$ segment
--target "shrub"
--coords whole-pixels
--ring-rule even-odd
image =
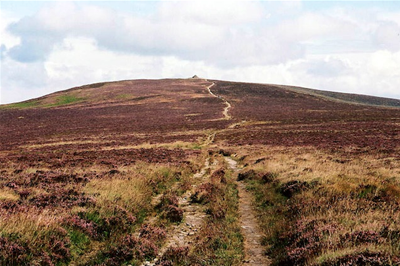
[[[78,229],[88,235],[93,238],[98,238],[98,227],[93,221],[89,221],[85,219],[80,218],[78,215],[74,215],[74,216],[69,217],[65,220],[65,224],[73,227],[74,228]]]
[[[183,211],[182,209],[178,207],[173,205],[168,205],[170,206],[167,206],[163,214],[163,216],[169,220],[169,221],[174,222],[181,222],[183,219]]]
[[[220,168],[212,173],[211,178],[211,182],[214,183],[221,183],[226,184],[227,182],[226,178],[225,177],[225,170],[222,168]]]
[[[146,259],[148,260],[156,257],[158,251],[158,247],[151,241],[145,238],[138,238],[130,234],[128,234],[117,241],[115,245],[112,246],[106,251],[101,254],[101,257],[105,258],[104,265],[120,265],[133,259],[139,259],[141,260]]]
[[[227,203],[219,199],[220,200],[210,202],[210,205],[206,212],[214,218],[217,219],[221,219],[225,218],[227,211],[228,208]]]
[[[178,207],[179,203],[178,197],[177,197],[176,193],[169,192],[167,193],[162,195],[161,200],[160,198],[160,203],[157,204],[156,208],[161,209],[159,210],[164,210],[170,205]]]
[[[299,192],[307,189],[310,187],[308,183],[295,180],[294,181],[290,181],[286,183],[281,185],[280,189],[280,193],[288,198],[290,198],[295,194]]]
[[[211,183],[204,183],[197,187],[195,191],[191,196],[190,198],[193,203],[200,203],[205,204],[211,201],[213,196],[218,189],[219,191],[219,188],[215,185]]]
[[[164,239],[165,239],[166,235],[166,232],[164,228],[158,227],[148,224],[143,224],[139,232],[139,236],[140,238],[144,238],[150,240],[154,242],[159,242]]]
[[[337,226],[332,224],[328,224],[323,220],[299,220],[286,231],[283,231],[278,237],[278,241],[275,243],[276,247],[285,246],[286,254],[280,263],[290,265],[303,265],[311,258],[317,256],[326,245],[324,241],[323,242],[324,235],[329,235],[337,230]]]
[[[64,189],[57,189],[51,193],[47,194],[40,194],[36,196],[29,199],[30,204],[40,208],[44,208],[49,206],[54,207],[62,207],[83,206],[88,206],[94,204],[94,199],[90,197],[85,196],[84,193],[80,193],[73,189],[66,190]]]
[[[357,231],[350,233],[346,233],[346,234],[340,237],[341,246],[347,243],[358,245],[364,243],[382,243],[384,240],[381,235],[377,232],[373,231]]]
[[[186,247],[169,247],[164,254],[158,264],[159,265],[165,265],[163,266],[181,264],[185,262],[187,262],[188,259],[189,247],[185,246]]]
[[[273,182],[277,177],[278,175],[277,173],[269,172],[265,173],[261,175],[261,180],[264,184]]]
[[[376,266],[387,265],[399,265],[400,261],[400,258],[396,257],[391,258],[387,255],[379,252],[373,252],[366,250],[366,251],[350,254],[337,258],[331,259],[327,261],[322,263],[321,266],[333,266],[340,265],[347,266],[354,265]]]
[[[238,176],[237,180],[239,181],[253,179],[257,177],[257,173],[253,170],[249,170],[245,172],[243,172],[238,174]]]
[[[30,252],[28,248],[27,247],[20,244],[5,237],[0,237],[0,264],[3,265],[21,265],[27,262],[28,256]]]

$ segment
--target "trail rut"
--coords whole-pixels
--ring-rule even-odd
[[[245,258],[242,264],[247,266],[264,265],[270,265],[270,261],[268,257],[264,255],[264,248],[261,244],[262,236],[262,232],[258,225],[255,212],[252,207],[253,195],[246,190],[246,185],[242,182],[237,182],[239,194],[239,212],[241,224],[242,233],[244,237]],[[228,157],[224,157],[229,166],[234,172],[238,172],[239,170],[237,167],[237,162],[232,159]]]
[[[140,265],[144,266],[157,265],[157,262],[161,259],[167,250],[172,247],[184,247],[192,244],[192,241],[197,234],[200,230],[203,225],[206,215],[204,210],[204,206],[199,205],[190,203],[190,197],[193,189],[197,187],[197,185],[203,183],[206,179],[208,170],[213,168],[218,162],[214,162],[211,166],[208,157],[201,171],[193,175],[193,182],[192,189],[188,191],[179,198],[179,207],[183,210],[184,214],[184,218],[183,222],[173,225],[167,234],[167,238],[166,242],[160,250],[156,258],[152,261],[145,261]]]
[[[213,96],[217,98],[222,100],[226,106],[223,111],[222,113],[224,117],[223,119],[228,120],[232,119],[231,118],[231,116],[229,114],[229,110],[231,107],[231,105],[226,99],[219,95],[214,94],[211,90],[211,86],[212,88],[215,84],[214,82],[209,86],[207,88],[208,92]]]

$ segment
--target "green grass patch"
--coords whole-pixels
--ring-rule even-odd
[[[71,229],[68,233],[72,246],[71,245],[71,250],[72,256],[78,256],[84,254],[88,247],[90,243],[90,240],[88,236],[81,232],[75,229]]]
[[[79,97],[72,95],[63,95],[56,98],[56,102],[52,104],[47,105],[46,107],[55,107],[60,106],[67,105],[84,101],[85,99],[86,98]]]
[[[20,109],[31,108],[38,107],[40,104],[40,102],[35,100],[36,101],[29,101],[17,103],[9,104],[0,106],[0,109]]]
[[[193,143],[192,148],[192,149],[197,150],[201,150],[202,148],[202,146],[198,143]]]
[[[59,96],[57,99],[57,105],[65,105],[74,103],[79,102],[85,99],[83,98],[77,97],[73,95],[62,95],[64,96]]]

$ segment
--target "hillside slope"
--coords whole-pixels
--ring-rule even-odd
[[[159,142],[177,139],[168,133],[178,134],[180,132],[189,138],[193,138],[188,131],[212,128],[222,128],[228,123],[219,120],[220,101],[209,95],[204,86],[210,83],[200,80],[163,80],[155,81],[145,80],[127,81],[89,85],[60,92],[20,104],[7,105],[0,109],[1,114],[0,121],[2,125],[7,125],[2,131],[0,138],[1,145],[18,144],[31,140],[38,145],[41,141],[74,140],[84,136],[84,139],[92,138],[99,139],[104,144],[108,141],[118,142],[120,140],[129,137],[130,144],[136,144],[142,141],[140,134],[150,135],[146,141],[154,140]]]
[[[364,105],[355,105],[326,98],[327,94],[336,99],[345,98],[347,102],[354,96],[337,93],[324,92],[324,97],[319,97],[322,92],[304,93],[303,89],[295,89],[282,86],[216,81],[207,81],[200,79],[183,79],[181,80],[141,80],[101,83],[93,84],[75,88],[28,101],[0,107],[0,121],[3,126],[0,142],[4,149],[32,140],[36,145],[43,141],[62,139],[78,139],[83,135],[87,138],[101,136],[103,144],[108,140],[116,141],[130,135],[130,141],[137,143],[144,140],[134,141],[132,133],[154,135],[146,141],[150,141],[162,133],[165,142],[177,140],[183,136],[176,138],[170,135],[182,133],[192,140],[199,136],[194,131],[225,128],[231,123],[220,118],[221,99],[213,97],[203,88],[212,82],[216,83],[212,90],[218,95],[227,99],[232,105],[233,122],[243,121],[266,122],[263,129],[267,132],[271,124],[279,123],[279,128],[283,124],[293,127],[302,123],[302,129],[315,125],[321,129],[328,128],[331,132],[346,128],[347,123],[355,123],[374,134],[374,130],[383,131],[390,135],[395,133],[385,132],[395,130],[391,125],[396,122],[400,110],[374,106],[378,104],[394,106],[400,106],[400,100],[391,99],[383,102],[382,98],[367,96],[357,96],[357,102]],[[245,137],[250,141],[259,141],[265,137],[255,139]],[[188,132],[193,131],[194,135],[189,136]]]
[[[232,105],[231,115],[238,121],[249,121],[241,126],[237,126],[235,130],[228,130],[219,135],[233,145],[254,144],[282,145],[287,146],[302,146],[306,145],[329,148],[341,148],[345,146],[364,147],[370,147],[374,149],[390,149],[397,145],[398,137],[399,108],[389,108],[340,102],[315,95],[300,93],[280,87],[256,84],[225,82],[219,81],[213,89],[217,94],[229,100]]]
[[[347,93],[343,93],[327,91],[311,89],[301,87],[276,85],[279,87],[282,87],[286,89],[292,90],[296,92],[299,92],[312,95],[324,97],[328,99],[333,100],[339,101],[347,103],[356,104],[376,106],[387,107],[400,107],[400,100],[388,98],[381,97],[377,97],[365,95]]]
[[[310,265],[398,265],[400,260],[400,114],[399,101],[366,96],[356,96],[275,85],[255,84],[194,78],[190,79],[132,80],[93,84],[74,88],[21,103],[0,106],[0,265]]]

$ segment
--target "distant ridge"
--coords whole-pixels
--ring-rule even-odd
[[[357,94],[336,92],[319,90],[300,87],[293,86],[279,85],[275,85],[275,86],[293,91],[307,94],[325,98],[331,100],[349,103],[354,104],[385,107],[393,107],[400,108],[400,100],[390,98],[374,96],[365,95]]]
[[[101,82],[83,85],[36,98],[17,103],[0,105],[0,109],[19,108],[30,108],[53,107],[76,104],[83,105],[92,104],[102,102],[114,103],[141,99],[134,97],[131,90],[127,89],[131,83],[143,82],[152,83],[163,82],[163,79],[159,80],[128,80]],[[400,100],[396,99],[381,97],[365,95],[326,91],[301,87],[285,85],[273,84],[250,83],[244,82],[232,82],[219,80],[222,82],[227,82],[236,84],[239,86],[249,85],[249,84],[269,87],[317,97],[336,102],[377,107],[396,108],[400,108]],[[193,82],[199,82],[204,80],[197,75],[187,78]],[[154,97],[156,95],[146,95],[145,98]],[[165,81],[171,80],[175,80],[179,81],[179,79],[165,79]],[[107,89],[118,87],[109,91]],[[123,90],[121,86],[125,87]]]

